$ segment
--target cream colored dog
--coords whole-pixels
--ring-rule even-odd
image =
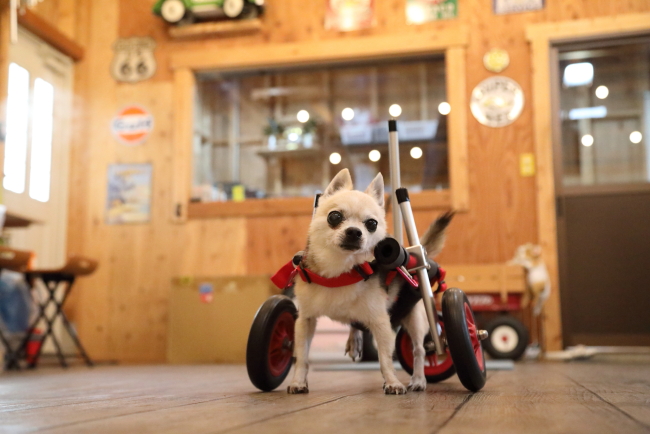
[[[395,338],[391,325],[389,310],[397,298],[404,281],[397,277],[387,288],[385,284],[385,273],[376,272],[367,280],[346,286],[330,288],[296,279],[295,292],[299,312],[296,324],[295,347],[296,366],[293,379],[288,388],[288,394],[307,393],[308,355],[318,317],[325,316],[343,323],[361,322],[370,330],[376,339],[381,370],[384,380],[384,390],[386,394],[404,394],[408,389],[397,379],[392,359]],[[333,278],[349,271],[355,266],[373,260],[373,251],[378,242],[386,237],[386,226],[384,206],[384,184],[382,175],[378,174],[365,192],[351,190],[353,186],[349,171],[345,169],[336,175],[321,197],[309,229],[308,245],[303,257],[302,266],[325,278]],[[401,325],[406,328],[414,344],[414,368],[408,390],[424,391],[427,384],[424,372],[425,350],[423,344],[429,327],[421,299],[402,321]],[[439,218],[424,235],[421,241],[432,257],[442,249],[445,229],[451,217]],[[353,358],[359,353],[359,331],[353,331],[348,342],[348,350]]]

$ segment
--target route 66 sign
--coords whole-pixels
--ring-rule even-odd
[[[477,85],[472,92],[470,104],[471,111],[474,117],[482,124],[493,128],[506,126],[515,121],[520,115],[523,109],[524,103],[524,94],[519,84],[510,78],[502,76],[495,76],[484,80]]]
[[[152,37],[134,37],[132,38],[118,39],[114,46],[115,55],[111,67],[111,74],[117,81],[133,83],[147,79],[153,76],[156,70],[157,65],[153,52],[156,44]]]

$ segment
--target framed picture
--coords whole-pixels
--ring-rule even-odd
[[[108,168],[107,200],[106,205],[106,224],[145,223],[150,221],[151,207],[152,173],[152,164],[111,164]]]
[[[326,29],[342,31],[351,31],[369,28],[373,25],[374,13],[374,0],[328,0],[327,7],[327,12],[325,24]]]

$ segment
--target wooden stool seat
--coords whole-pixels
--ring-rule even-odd
[[[14,249],[4,246],[0,246],[0,269],[6,269],[19,272],[25,272],[29,268],[30,262],[33,256],[33,252]]]
[[[40,269],[30,270],[26,272],[26,275],[30,277],[53,277],[57,276],[73,278],[91,274],[95,271],[98,265],[97,261],[92,259],[80,256],[72,256],[67,261],[63,267],[55,269]],[[63,278],[59,280],[68,280]]]

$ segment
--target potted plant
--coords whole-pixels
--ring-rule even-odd
[[[285,128],[282,124],[278,123],[274,118],[268,118],[268,125],[265,126],[263,130],[264,135],[267,137],[267,145],[269,150],[275,150],[277,147],[277,140],[283,135]]]
[[[302,125],[302,143],[305,148],[310,148],[313,146],[314,136],[316,132],[317,127],[317,123],[315,119],[310,119]]]

